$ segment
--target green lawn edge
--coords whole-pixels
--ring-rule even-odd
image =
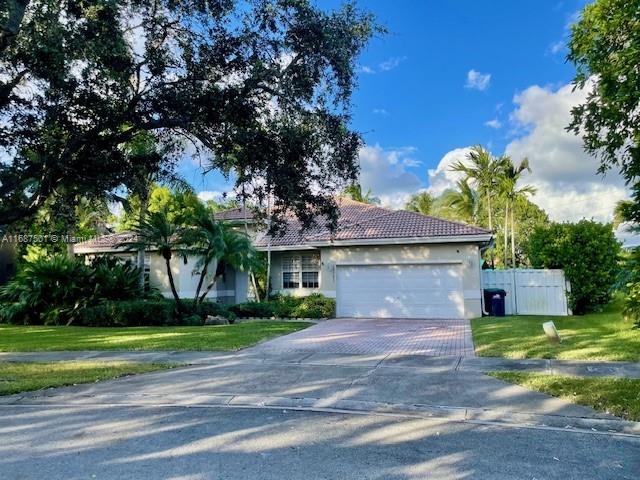
[[[595,313],[579,316],[517,316],[476,318],[471,321],[472,333],[476,355],[486,357],[500,357],[516,359],[537,358],[575,360],[625,361],[640,361],[640,329],[635,328],[630,320],[625,320],[619,311],[607,311],[600,313]],[[563,342],[558,345],[550,344],[543,331],[542,324],[547,321],[553,321],[558,329]]]
[[[547,394],[577,404],[590,407],[598,411],[611,414],[624,419],[635,421],[640,421],[640,379],[633,379],[606,377],[578,377],[550,375],[539,373],[515,372],[488,372],[487,375],[532,390]]]
[[[118,328],[82,327],[24,326],[0,325],[0,352],[84,351],[100,350],[107,351],[233,351],[248,347],[275,337],[295,332],[313,325],[309,322],[253,321],[222,326],[190,327],[132,327]]]
[[[62,361],[58,362],[0,362],[0,397],[25,392],[109,380],[131,375],[153,372],[178,367],[180,364],[160,363],[147,363],[120,361]]]

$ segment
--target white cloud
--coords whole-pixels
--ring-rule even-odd
[[[451,166],[455,163],[468,161],[467,157],[472,147],[456,148],[444,155],[435,169],[428,169],[429,188],[429,192],[436,196],[441,194],[448,189],[454,188],[457,181],[463,178],[463,174],[459,172],[454,172],[450,170]]]
[[[491,79],[491,73],[483,74],[473,69],[467,73],[467,81],[464,88],[474,89],[480,91],[485,91],[489,87]]]
[[[398,66],[409,58],[406,56],[402,56],[398,57],[391,57],[381,62],[375,67],[364,65],[359,65],[359,71],[366,74],[374,74],[380,72],[384,72],[392,70],[398,67]]]
[[[377,108],[372,110],[372,113],[380,115],[388,115],[388,111],[386,109],[382,108]]]
[[[407,59],[406,55],[399,57],[393,57],[386,60],[382,62],[378,65],[378,68],[382,71],[388,71],[394,69]]]
[[[589,86],[584,90],[573,90],[573,85],[566,85],[554,90],[534,85],[515,96],[514,101],[516,108],[510,117],[517,131],[524,133],[507,145],[505,152],[516,161],[528,157],[533,172],[526,176],[526,182],[535,186],[539,191],[532,199],[548,212],[552,219],[574,221],[583,218],[593,218],[600,221],[610,221],[615,203],[628,195],[621,176],[611,171],[605,178],[597,174],[599,163],[597,159],[584,152],[581,138],[565,130],[571,119],[571,108],[585,100]]]
[[[381,199],[383,205],[395,208],[401,208],[406,202],[409,196],[422,188],[422,181],[413,173],[406,170],[422,164],[412,156],[417,150],[412,147],[385,149],[378,145],[373,146],[365,146],[360,150],[359,159],[361,168],[360,181],[363,191],[371,189],[373,194]]]
[[[564,40],[560,40],[553,43],[549,46],[549,50],[553,55],[557,54],[561,52],[565,49],[566,43]]]
[[[597,159],[584,152],[581,138],[565,130],[570,121],[570,112],[572,107],[584,101],[588,91],[573,91],[572,85],[566,85],[556,89],[532,86],[514,97],[516,108],[511,114],[510,120],[517,137],[508,144],[504,152],[517,162],[526,157],[530,162],[532,173],[524,175],[523,181],[536,187],[537,192],[531,199],[548,213],[553,221],[576,221],[586,217],[600,221],[610,221],[615,204],[619,200],[628,197],[628,192],[620,175],[612,171],[604,177],[597,173],[599,163]],[[438,195],[448,188],[453,188],[461,174],[449,171],[450,166],[457,161],[465,161],[469,147],[453,149],[443,157],[436,168],[428,171],[430,193]]]
[[[200,191],[197,195],[200,200],[204,202],[211,200],[219,202],[225,199],[225,194],[229,195],[228,193],[220,191]]]
[[[502,123],[496,118],[493,119],[488,121],[487,121],[483,124],[486,126],[495,129],[499,129],[502,127]]]

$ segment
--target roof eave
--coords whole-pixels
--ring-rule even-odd
[[[324,241],[307,241],[302,244],[279,246],[271,246],[270,251],[296,250],[305,249],[313,249],[321,247],[342,246],[394,245],[411,244],[431,244],[454,243],[463,243],[482,244],[490,242],[492,238],[492,234],[476,234],[472,235],[444,236],[422,237],[387,238],[373,239],[361,239]],[[259,246],[255,248],[260,251],[265,251],[269,250],[269,246]]]

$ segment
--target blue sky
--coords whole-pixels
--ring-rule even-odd
[[[573,92],[570,85],[575,69],[565,61],[568,26],[574,21],[585,2],[576,0],[566,1],[541,0],[526,2],[509,0],[471,1],[360,0],[360,5],[376,14],[390,33],[373,39],[359,61],[359,86],[353,97],[354,113],[353,127],[362,133],[367,145],[360,154],[362,173],[361,182],[389,206],[400,207],[411,193],[424,188],[437,194],[451,185],[456,178],[446,169],[452,161],[463,159],[469,145],[482,144],[496,154],[509,153],[515,160],[528,156],[534,171],[528,180],[540,191],[533,199],[558,220],[574,220],[584,216],[604,220],[609,218],[614,201],[625,196],[624,185],[615,174],[603,179],[595,175],[597,162],[583,153],[579,139],[564,131],[571,107],[584,98],[585,92]],[[190,164],[182,169],[200,191],[222,191],[228,188],[217,174],[203,179]],[[331,8],[341,2],[319,1],[322,7]]]

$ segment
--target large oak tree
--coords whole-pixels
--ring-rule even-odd
[[[331,193],[357,178],[357,155],[361,137],[350,129],[350,97],[355,84],[355,60],[377,28],[371,15],[348,3],[336,11],[325,11],[306,0],[3,0],[0,6],[0,226],[30,217],[52,196],[63,200],[100,195],[124,185],[132,174],[163,168],[161,157],[129,155],[126,145],[141,134],[153,135],[158,143],[184,148],[184,154],[200,155],[207,167],[236,177],[238,191],[258,203],[271,194],[275,214],[293,210],[306,224],[318,213],[335,223],[335,205]]]

